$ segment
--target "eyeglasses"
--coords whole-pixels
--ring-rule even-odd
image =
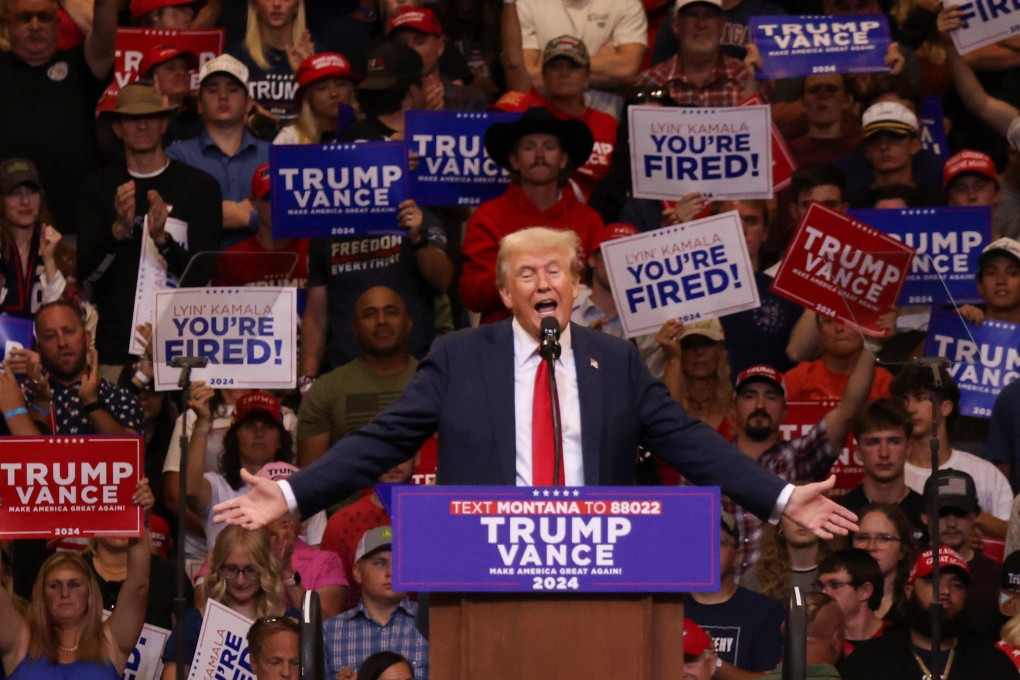
[[[247,580],[252,581],[257,579],[259,575],[258,569],[251,565],[247,565],[242,568],[236,565],[230,564],[225,564],[220,567],[220,574],[228,580],[236,579],[240,574]]]
[[[42,24],[55,23],[58,19],[58,14],[55,12],[44,11],[38,12],[22,11],[24,12],[17,12],[12,15],[15,22],[26,25],[32,23],[33,19],[37,20]]]
[[[878,534],[856,533],[852,539],[853,545],[869,545],[873,542],[880,547],[887,547],[890,543],[903,541],[902,539],[895,535],[884,533]]]
[[[828,591],[837,591],[844,587],[854,585],[852,581],[840,581],[833,579],[826,581],[815,581],[812,585],[815,591],[823,592]]]
[[[21,199],[33,197],[40,193],[39,188],[33,185],[27,184],[22,184],[10,191],[6,196],[13,198]]]
[[[810,86],[805,89],[805,93],[810,95],[827,94],[835,94],[840,91],[840,87],[834,84],[819,84]]]
[[[659,87],[644,87],[631,92],[628,98],[628,104],[639,105],[654,102],[666,105],[672,105],[673,101],[667,90]]]

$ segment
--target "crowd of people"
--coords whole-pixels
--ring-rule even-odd
[[[813,202],[831,209],[988,206],[992,234],[977,260],[975,302],[958,309],[968,323],[1020,324],[1020,91],[1020,37],[959,55],[949,36],[965,21],[960,11],[928,0],[339,0],[0,0],[0,193],[0,311],[34,324],[35,348],[9,348],[0,373],[0,433],[14,436],[135,434],[145,438],[144,469],[133,499],[147,519],[142,537],[3,541],[0,577],[0,678],[121,677],[144,623],[172,629],[176,555],[185,556],[191,609],[164,652],[164,678],[191,662],[210,599],[255,622],[248,633],[252,669],[259,678],[291,678],[299,664],[297,610],[307,590],[320,596],[327,677],[392,680],[429,677],[429,655],[415,594],[392,590],[390,521],[373,483],[722,485],[721,590],[685,595],[685,621],[675,623],[688,679],[780,677],[786,602],[794,586],[807,593],[807,655],[813,678],[906,678],[1010,678],[1020,673],[1020,380],[1002,389],[990,419],[964,416],[951,372],[904,361],[922,351],[928,308],[900,308],[884,318],[886,338],[865,338],[848,324],[806,310],[771,290],[772,281],[801,219]],[[270,145],[404,140],[409,111],[519,112],[486,132],[485,151],[510,174],[505,193],[472,209],[403,201],[391,237],[273,238]],[[151,250],[168,280],[298,288],[296,390],[246,392],[197,381],[188,394],[155,391],[150,325],[134,326],[139,270]],[[699,190],[662,201],[633,197],[628,107],[736,107],[755,95],[766,101],[796,165],[789,185],[769,200],[714,201]],[[761,306],[707,321],[672,320],[627,344],[602,246],[612,240],[728,211],[739,214]],[[751,16],[784,15],[886,15],[893,37],[883,73],[762,79],[760,54],[750,41]],[[565,332],[563,470],[520,454],[533,436],[531,382],[545,367],[534,353],[540,317],[553,315]],[[120,27],[224,30],[226,51],[204,61],[168,41],[143,54],[136,80],[110,91]],[[830,475],[850,436],[863,477],[858,485],[833,491]],[[814,426],[789,437],[788,406],[799,401],[831,404]],[[934,102],[949,148],[931,144],[922,122]],[[270,508],[254,522],[238,517],[252,498]],[[586,353],[603,382],[581,371]],[[933,616],[939,616],[941,647],[932,645]],[[592,394],[610,406],[593,419]],[[178,521],[185,523],[185,544],[173,544]],[[930,546],[931,521],[939,527],[940,546]]]

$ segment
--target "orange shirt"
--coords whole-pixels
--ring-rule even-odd
[[[841,399],[849,378],[849,374],[837,374],[830,371],[825,365],[824,361],[820,359],[815,361],[800,363],[785,374],[786,398],[787,402],[837,400]],[[889,387],[892,380],[892,373],[881,367],[876,367],[869,400],[890,396]]]

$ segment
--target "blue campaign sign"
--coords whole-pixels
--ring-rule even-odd
[[[720,496],[718,487],[439,487],[401,486],[393,487],[393,588],[400,591],[525,592],[651,592],[716,591],[719,587]]]
[[[951,299],[959,303],[982,301],[976,289],[977,260],[982,250],[991,241],[991,210],[985,206],[904,209],[865,209],[848,211],[851,216],[915,248],[917,253],[898,300],[898,305],[928,305],[948,302],[947,291]]]
[[[943,157],[947,156],[948,142],[945,127],[945,122],[941,98],[937,96],[927,96],[922,99],[921,126],[922,126],[921,135],[922,147],[926,150]]]
[[[487,130],[493,122],[512,122],[520,117],[520,113],[495,112],[409,111],[406,120],[408,149],[419,156],[417,168],[409,173],[410,196],[423,205],[436,206],[476,205],[504,194],[509,181],[509,173],[490,158],[485,150],[484,139]]]
[[[967,416],[990,418],[995,400],[1001,390],[1020,376],[1020,325],[998,321],[986,320],[978,327],[964,321],[953,311],[933,311],[923,351],[926,356],[941,356],[950,359],[949,372],[953,377],[960,391],[960,412]]]
[[[825,16],[796,16],[777,15],[751,17],[749,26],[752,42],[758,47],[764,65],[757,73],[757,79],[768,79],[819,74],[876,72],[886,72],[885,58],[890,41],[890,32],[887,18],[883,15]]]
[[[3,314],[0,318],[0,340],[3,346],[3,359],[8,358],[11,350],[18,348],[26,348],[31,349],[33,345],[34,333],[33,323],[30,319],[26,319]]]
[[[272,145],[270,153],[271,198],[273,215],[272,236],[276,238],[350,236],[370,236],[402,233],[397,222],[398,205],[408,198],[407,188],[404,144],[397,142],[363,142],[350,144],[310,145]]]

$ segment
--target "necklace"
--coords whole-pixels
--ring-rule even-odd
[[[67,653],[72,653],[77,652],[79,648],[79,644],[76,644],[72,647],[65,647],[61,645],[58,645],[59,649]]]
[[[912,652],[915,659],[923,673],[923,680],[933,680],[934,677],[932,673],[924,663],[916,650],[912,648]],[[941,680],[945,680],[948,678],[954,658],[955,650],[955,642],[953,646],[950,650],[948,655],[944,672],[939,676]]]

